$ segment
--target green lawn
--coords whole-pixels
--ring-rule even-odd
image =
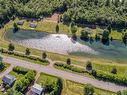
[[[66,80],[64,80],[64,87],[63,88],[62,95],[85,95],[83,94],[84,86],[84,85],[70,81]],[[95,88],[94,87],[95,93],[94,95],[117,95],[115,93],[103,90]]]
[[[42,85],[49,81],[51,83],[55,83],[57,79],[57,77],[53,76],[43,73],[42,72],[36,82],[38,84]]]

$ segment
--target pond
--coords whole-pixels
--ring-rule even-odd
[[[45,32],[38,32],[30,30],[20,30],[14,34],[12,30],[8,30],[10,31],[6,32],[5,37],[7,40],[12,41],[19,44],[24,46],[41,50],[43,50],[55,53],[64,54],[87,55],[85,54],[89,55],[101,57],[105,58],[121,60],[127,60],[127,46],[125,46],[122,42],[118,41],[112,41],[109,46],[104,45],[100,42],[94,42],[92,43],[81,41],[79,38],[77,42],[72,41],[67,35],[63,34],[49,34]]]
[[[12,30],[11,30],[7,32],[6,33],[6,39],[17,43],[24,46],[34,48],[41,50],[43,50],[56,53],[63,54],[67,54],[73,52],[82,52],[92,54],[97,54],[97,52],[93,49],[86,45],[83,45],[78,42],[75,42],[71,40],[72,39],[67,36],[68,35],[62,34],[50,34],[42,32],[30,31],[26,30],[28,31],[21,30],[15,33],[14,34]]]

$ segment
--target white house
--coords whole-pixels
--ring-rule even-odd
[[[34,84],[31,89],[32,95],[41,95],[43,90],[45,90],[40,86],[42,85]]]
[[[8,84],[10,86],[14,83],[16,79],[15,76],[9,75],[5,75],[2,80],[4,84]]]

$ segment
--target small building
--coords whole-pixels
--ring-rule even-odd
[[[45,90],[40,86],[42,85],[34,84],[31,89],[31,94],[34,95],[41,95],[43,90]]]
[[[2,80],[4,84],[8,84],[10,86],[14,83],[16,79],[15,76],[9,75],[5,75]]]
[[[37,24],[35,23],[30,23],[29,27],[34,28],[38,27],[37,26]]]
[[[20,20],[16,23],[19,25],[23,25],[24,24],[24,20]]]

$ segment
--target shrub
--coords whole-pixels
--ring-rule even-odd
[[[18,91],[19,92],[20,92],[24,93],[25,89],[29,86],[32,81],[34,81],[35,76],[35,72],[33,71],[28,71],[25,76],[21,78],[15,82],[14,89]]]
[[[65,64],[59,63],[57,63],[53,64],[58,67],[64,68],[64,69],[72,71],[79,73],[84,73],[85,72],[84,69],[73,66]]]
[[[11,52],[13,52],[15,48],[13,44],[11,42],[8,47],[8,51]]]
[[[4,63],[0,61],[0,71],[4,69],[5,65]]]
[[[113,74],[117,74],[117,69],[116,68],[112,68],[111,73]]]
[[[86,70],[90,71],[91,69],[92,71],[92,63],[89,61],[87,61]]]
[[[72,59],[68,58],[66,63],[69,65],[71,65],[71,60]]]
[[[122,90],[124,91],[119,91],[118,90],[117,95],[127,95],[127,90]]]
[[[43,52],[42,55],[42,59],[46,59],[47,57],[47,56],[46,52]]]
[[[94,88],[91,84],[87,84],[84,88],[84,95],[93,95],[94,93]]]
[[[55,85],[54,88],[53,87],[54,90],[49,94],[52,95],[61,95],[62,88],[63,86],[62,79],[58,78],[56,83],[56,87]]]
[[[30,55],[30,53],[31,53],[29,48],[27,48],[25,52],[25,55]]]
[[[123,75],[113,74],[99,70],[96,70],[96,76],[95,77],[100,79],[103,80],[112,82],[123,85],[127,85],[127,77]],[[94,75],[93,74],[93,76],[94,76]]]
[[[15,72],[21,74],[26,74],[28,71],[28,69],[20,67],[16,66],[18,67],[14,67],[13,70]]]

